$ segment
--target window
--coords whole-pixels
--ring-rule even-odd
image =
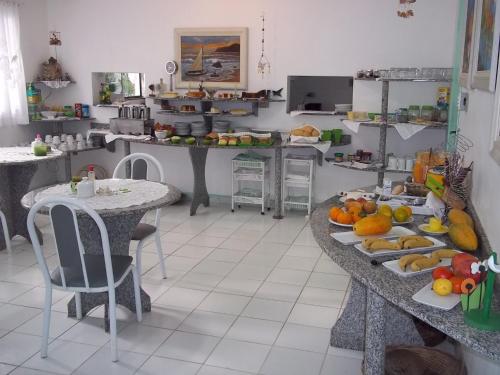
[[[26,88],[23,63],[20,47],[19,16],[17,4],[0,0],[0,126],[8,126],[20,124],[25,124],[29,122],[26,95]]]

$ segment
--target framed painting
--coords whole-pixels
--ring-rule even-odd
[[[460,82],[461,86],[468,88],[470,87],[470,81],[472,69],[471,70],[473,53],[474,42],[473,44],[474,38],[475,15],[476,13],[476,0],[467,0],[466,18],[465,23],[463,42],[463,52],[461,68],[460,75]]]
[[[176,88],[196,88],[202,81],[204,87],[226,89],[247,89],[247,73],[248,63],[247,58],[248,28],[177,28],[175,32],[175,59],[179,64],[179,68],[176,74]]]
[[[472,81],[471,87],[492,92],[495,92],[497,66],[498,61],[500,26],[499,21],[499,8],[496,0],[478,0],[477,5],[477,14],[475,32],[475,42]]]

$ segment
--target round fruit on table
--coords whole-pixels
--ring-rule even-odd
[[[432,276],[434,280],[441,279],[449,279],[453,277],[454,275],[450,268],[450,267],[441,266],[436,268],[435,268],[432,273]]]
[[[432,286],[433,291],[437,294],[441,296],[445,296],[451,294],[453,289],[453,286],[451,281],[447,279],[441,278],[443,279],[439,279],[435,280]]]
[[[455,294],[461,294],[462,292],[461,288],[464,280],[464,278],[457,276],[453,276],[449,279],[452,284],[452,292]]]

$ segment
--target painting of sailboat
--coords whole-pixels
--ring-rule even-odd
[[[247,73],[247,28],[240,29],[176,29],[176,60],[180,62],[180,68],[177,74],[177,87],[184,88],[196,87],[202,80],[205,87],[246,89]]]

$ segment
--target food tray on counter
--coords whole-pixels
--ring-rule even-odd
[[[357,235],[353,231],[333,233],[330,233],[330,236],[341,243],[345,245],[349,245],[359,243],[365,239],[376,238],[383,238],[388,239],[397,238],[401,236],[411,235],[415,235],[415,232],[405,227],[401,226],[394,227],[388,232],[382,235],[362,236]]]
[[[416,302],[447,311],[453,309],[460,301],[460,295],[452,293],[448,295],[444,296],[437,295],[432,289],[433,281],[432,281],[413,295],[412,298]]]
[[[433,270],[438,267],[443,267],[450,266],[453,258],[442,258],[439,263],[432,267],[427,268],[419,271],[413,271],[408,267],[408,271],[403,271],[399,266],[399,259],[392,260],[388,261],[382,263],[382,265],[399,276],[404,277],[414,276],[429,272]],[[430,257],[432,254],[425,254],[424,256]]]
[[[370,252],[365,249],[361,243],[356,244],[354,247],[361,252],[366,255],[370,257],[374,257],[392,255],[403,255],[413,253],[428,252],[437,249],[442,248],[447,246],[445,243],[435,238],[428,236],[423,236],[427,239],[433,242],[434,245],[423,247],[409,249],[393,250],[382,250],[378,251]],[[397,242],[397,240],[392,240],[389,242]]]

